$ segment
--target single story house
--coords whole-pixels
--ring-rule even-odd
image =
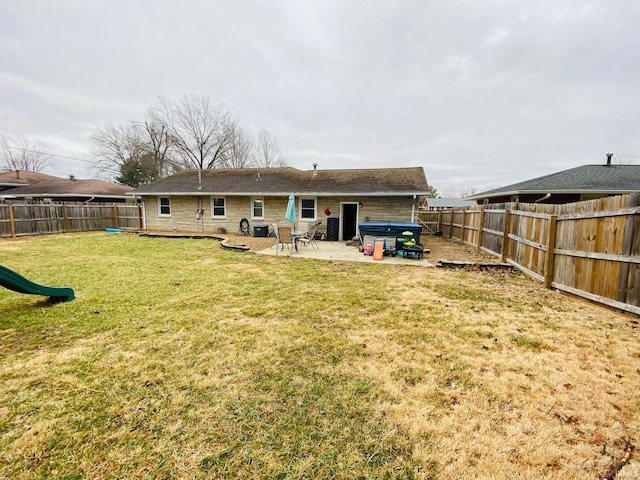
[[[466,200],[473,200],[480,204],[515,202],[560,204],[571,203],[599,198],[636,192],[640,192],[640,165],[633,165],[611,164],[610,158],[606,164],[581,166],[483,192],[467,197]]]
[[[130,187],[95,179],[79,179],[71,180],[35,172],[17,170],[0,173],[0,202],[85,202],[122,203],[133,200],[126,194],[134,189]]]
[[[368,220],[385,220],[411,222],[417,215],[419,198],[428,193],[428,184],[422,167],[398,168],[320,170],[315,163],[313,170],[303,171],[290,167],[234,169],[186,170],[138,188],[129,194],[142,198],[145,228],[150,231],[181,232],[238,232],[241,219],[247,219],[252,227],[274,224],[286,224],[285,215],[290,194],[295,196],[296,222],[323,221],[320,230],[330,239],[350,239],[357,234],[359,223]]]

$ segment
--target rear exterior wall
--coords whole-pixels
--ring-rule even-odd
[[[254,219],[251,215],[251,196],[226,196],[226,218],[212,218],[211,196],[171,196],[171,216],[160,216],[158,208],[159,197],[144,197],[145,230],[152,232],[198,233],[219,234],[226,232],[238,233],[240,221],[246,218],[252,227],[256,225],[270,225],[274,223],[287,226],[289,222],[284,217],[289,197],[264,197],[264,218]],[[316,197],[316,220],[323,221],[319,232],[326,232],[326,220],[325,209],[329,209],[332,216],[339,216],[341,212],[341,203],[358,203],[358,223],[368,220],[384,220],[410,222],[414,201],[411,196],[393,196],[365,197],[351,196],[349,197]],[[296,214],[300,222],[299,203],[296,199]],[[203,214],[197,219],[197,210],[203,208]],[[415,209],[417,216],[417,205]]]

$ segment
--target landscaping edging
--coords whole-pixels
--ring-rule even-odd
[[[219,240],[221,248],[229,250],[245,252],[250,251],[250,247],[243,245],[231,245],[227,243],[232,240],[230,238],[215,235],[194,233],[193,234],[185,233],[172,233],[150,232],[138,232],[139,236],[172,238],[190,238],[199,239],[204,238],[216,240]]]

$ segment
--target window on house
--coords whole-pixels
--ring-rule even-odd
[[[161,216],[171,216],[171,202],[169,197],[160,197],[159,200],[159,206],[158,215]]]
[[[262,199],[255,198],[253,199],[252,200],[251,213],[252,219],[264,219],[264,203]]]
[[[224,196],[219,198],[212,198],[212,218],[226,218],[226,202]]]
[[[316,220],[316,200],[313,198],[303,198],[300,202],[300,218],[304,220]]]

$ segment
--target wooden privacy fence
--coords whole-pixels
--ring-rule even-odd
[[[0,237],[11,237],[29,235],[75,232],[103,230],[107,228],[142,229],[142,212],[141,207],[137,205],[93,203],[64,204],[0,204]]]
[[[438,214],[438,229],[447,237],[453,238],[496,256],[550,287],[569,292],[620,309],[640,314],[640,194],[632,194],[563,205],[508,203],[473,207],[468,209],[420,213],[421,219],[433,221],[429,216]]]

